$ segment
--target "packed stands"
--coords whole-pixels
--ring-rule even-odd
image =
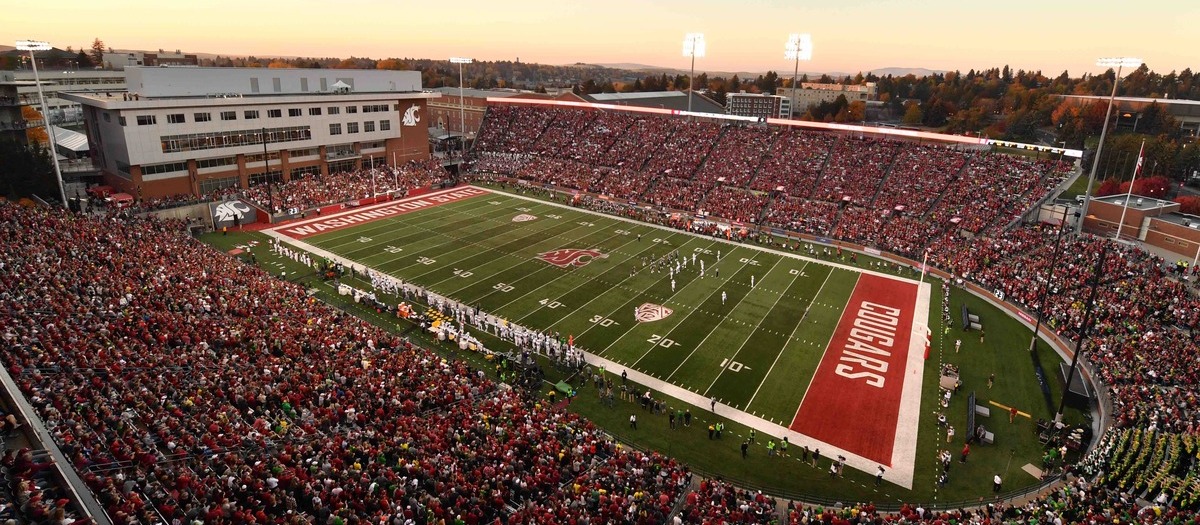
[[[837,139],[836,135],[807,132],[788,128],[777,132],[778,137],[760,166],[758,175],[752,183],[751,188],[760,191],[772,191],[782,186],[784,192],[797,197],[809,197]]]
[[[395,168],[385,167],[347,172],[332,173],[327,176],[313,176],[281,183],[259,184],[238,193],[244,198],[265,207],[273,202],[275,211],[291,209],[304,210],[320,206],[346,202],[385,193],[429,186],[445,179],[449,175],[437,160],[433,159],[424,162],[413,161]]]
[[[850,203],[862,206],[871,206],[876,192],[886,175],[903,143],[895,141],[846,137],[837,143],[815,189],[812,198],[827,201],[840,201],[847,197]]]
[[[658,206],[692,212],[696,211],[706,194],[712,187],[701,182],[669,177],[660,177],[647,195],[643,198]]]
[[[264,271],[213,251],[178,230],[179,223],[142,219],[88,218],[0,203],[0,280],[4,285],[5,365],[49,426],[55,439],[118,524],[193,521],[241,523],[283,520],[294,514],[320,523],[419,519],[429,522],[458,516],[478,524],[511,514],[507,523],[544,523],[548,514],[606,520],[650,504],[634,494],[654,494],[657,513],[635,523],[656,523],[688,480],[688,473],[666,458],[622,449],[584,420],[484,378],[461,362],[449,361],[311,299],[302,287],[273,279]],[[598,490],[609,495],[604,506],[578,505],[561,490],[564,484],[585,495]]]
[[[823,237],[832,233],[834,221],[838,211],[838,206],[834,203],[787,197],[780,196],[774,199],[769,208],[764,223],[779,228]]]
[[[769,199],[767,194],[723,186],[719,186],[709,193],[701,208],[707,214],[743,223],[757,223],[760,216]]]
[[[696,176],[696,180],[711,184],[720,184],[744,189],[751,181],[775,137],[775,133],[770,129],[763,126],[727,126],[724,132]]]

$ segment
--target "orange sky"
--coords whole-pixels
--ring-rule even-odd
[[[1009,65],[1018,69],[1041,69],[1045,74],[1095,72],[1094,59],[1104,56],[1142,57],[1152,69],[1162,72],[1200,66],[1200,2],[1190,0],[1122,2],[1111,0],[1009,0],[1001,3],[972,0],[693,0],[689,1],[461,0],[449,3],[396,0],[287,1],[175,0],[65,0],[54,3],[33,3],[0,16],[1,27],[21,29],[2,43],[23,39],[47,40],[58,47],[89,46],[95,36],[118,49],[175,50],[228,54],[442,58],[452,56],[548,63],[634,63],[683,68],[689,64],[680,54],[684,32],[704,32],[708,48],[707,56],[697,60],[697,71],[792,71],[792,63],[782,57],[787,33],[808,32],[814,36],[814,59],[800,70],[850,72],[895,66],[953,70]]]

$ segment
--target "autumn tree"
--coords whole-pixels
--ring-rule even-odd
[[[21,107],[22,116],[28,126],[26,130],[27,141],[32,144],[48,144],[49,140],[45,125],[45,121],[41,112],[31,106],[26,105]]]
[[[90,56],[93,64],[103,64],[103,57],[106,47],[103,41],[98,38],[95,38],[91,46]]]

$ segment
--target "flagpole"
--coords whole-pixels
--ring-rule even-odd
[[[1121,232],[1124,226],[1124,220],[1128,207],[1129,201],[1131,197],[1133,187],[1143,162],[1143,156],[1145,140],[1144,138],[1139,149],[1139,153],[1135,168],[1129,189],[1125,197],[1124,204],[1118,225],[1117,224],[1115,239],[1119,241]]]

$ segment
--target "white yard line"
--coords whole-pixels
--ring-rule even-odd
[[[853,297],[853,293],[861,277],[856,276],[855,282],[850,292],[847,296],[846,301],[841,310],[843,312],[834,328],[830,341],[826,342],[825,348],[822,352],[821,356],[817,361],[817,367],[814,371],[809,383],[806,387],[805,392],[798,404],[797,409],[792,421],[795,421],[811,387],[816,378],[816,374],[824,360],[824,358],[831,346],[832,337],[836,335],[838,327],[841,325],[842,319],[845,315],[845,311]],[[828,276],[826,281],[828,283]],[[823,283],[822,290],[824,285]],[[807,316],[807,308],[806,313]]]
[[[803,270],[802,268],[801,271],[796,273],[789,282],[784,293],[780,293],[767,311],[759,320],[740,346],[729,359],[736,362],[736,359],[745,346],[753,337],[757,333],[763,322],[775,308],[786,292],[799,277]],[[707,396],[711,389],[724,373],[727,368],[723,367],[718,374],[706,389],[703,394]],[[775,361],[778,362],[778,356],[781,355],[787,346],[787,339],[785,339],[784,345],[780,348]],[[797,323],[798,326],[803,323],[803,316]],[[765,375],[762,381],[765,383],[766,377]],[[749,403],[745,406],[748,410]],[[762,279],[766,280],[766,274]],[[755,394],[759,391],[756,389]],[[769,376],[770,370],[767,373]],[[806,262],[805,267],[808,266]],[[751,401],[754,400],[752,396]],[[759,389],[762,383],[760,383]]]
[[[801,326],[808,313],[833,273],[832,269],[827,275],[821,286],[814,295],[801,318],[794,328],[792,333],[789,337],[789,341],[794,339],[796,333]],[[767,381],[786,348],[787,348],[786,342],[784,348],[777,354],[776,358],[747,404],[745,408],[749,409],[762,387]]]
[[[689,361],[692,356],[702,347],[703,347],[708,338],[719,330],[724,321],[730,318],[733,312],[750,294],[754,292],[754,289],[752,288],[728,310],[727,314],[721,317],[716,326],[711,330],[706,335],[693,349],[667,377],[666,379],[670,380],[678,370],[682,368],[685,363]],[[777,267],[779,262],[781,259],[777,259],[775,263],[763,274],[763,279],[760,283],[765,282],[767,276]],[[686,318],[676,327],[676,328],[686,322]],[[707,395],[707,388],[704,394]]]

